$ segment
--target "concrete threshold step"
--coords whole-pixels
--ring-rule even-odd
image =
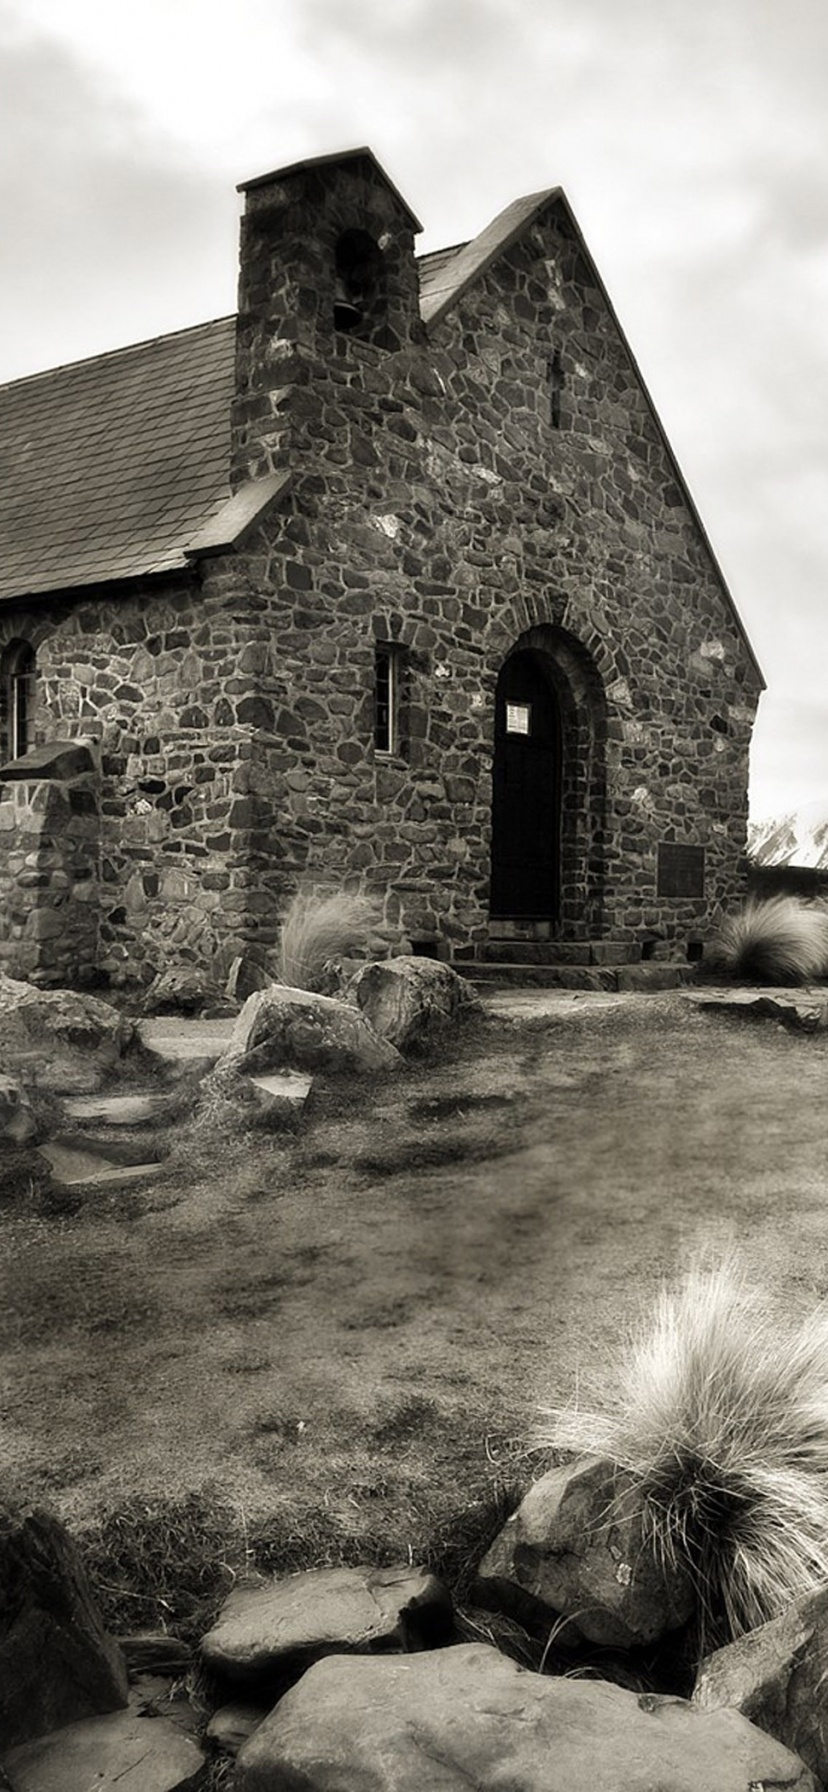
[[[615,966],[641,961],[641,948],[639,943],[621,943],[610,941],[553,941],[509,940],[493,937],[483,944],[479,952],[479,959],[501,964],[580,966]]]
[[[653,962],[626,964],[611,966],[528,964],[481,962],[463,965],[462,974],[481,990],[507,986],[511,987],[630,992],[635,991],[662,991],[680,987],[695,982],[698,967],[685,961],[675,963]]]

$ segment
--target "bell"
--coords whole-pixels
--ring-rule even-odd
[[[339,275],[336,280],[334,302],[334,320],[336,328],[345,331],[351,331],[361,323],[363,316],[362,308],[356,302],[343,277]]]

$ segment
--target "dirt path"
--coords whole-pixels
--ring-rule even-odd
[[[135,1494],[176,1495],[207,1487],[255,1515],[313,1498],[361,1521],[377,1507],[416,1502],[433,1476],[461,1488],[509,1457],[513,1441],[528,1438],[540,1403],[566,1399],[575,1380],[614,1348],[629,1313],[700,1239],[722,1249],[737,1241],[755,1270],[797,1302],[821,1299],[828,1286],[826,1041],[763,1024],[708,1016],[675,995],[533,1024],[489,1020],[460,1041],[454,1060],[408,1069],[365,1094],[344,1088],[319,1097],[301,1138],[227,1150],[213,1168],[126,1202],[91,1202],[69,1220],[2,1214],[2,1381],[4,1474],[77,1520]]]

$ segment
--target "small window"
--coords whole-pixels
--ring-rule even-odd
[[[377,753],[391,754],[399,751],[400,676],[401,660],[400,650],[393,646],[379,645],[375,653],[374,723],[374,742]]]
[[[528,736],[531,730],[531,704],[507,703],[506,708],[506,734],[516,734]]]
[[[564,387],[564,377],[560,352],[555,350],[548,366],[550,413],[550,423],[552,428],[558,431],[562,426],[562,398]]]
[[[35,742],[33,733],[36,659],[34,650],[28,642],[17,641],[10,644],[0,659],[0,673],[2,677],[2,690],[0,694],[0,722],[2,723],[0,745],[3,760],[21,759]]]

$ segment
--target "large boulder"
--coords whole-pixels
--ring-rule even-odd
[[[472,987],[448,965],[426,957],[400,956],[363,965],[351,979],[346,994],[355,1001],[376,1032],[402,1051],[425,1044],[441,1034],[463,1014],[480,1005]]]
[[[0,1513],[0,1735],[6,1747],[30,1740],[77,1720],[127,1705],[127,1670],[117,1645],[105,1632],[77,1549],[62,1523],[48,1513],[38,1511],[25,1514]]]
[[[793,1754],[731,1710],[706,1714],[682,1700],[636,1694],[608,1683],[547,1677],[527,1671],[488,1646],[473,1643],[415,1655],[378,1657],[335,1656],[314,1665],[239,1750],[234,1792],[454,1792],[612,1792],[749,1792],[749,1787],[775,1787],[790,1792],[818,1792],[811,1772]]]
[[[797,1752],[811,1769],[820,1783],[828,1787],[828,1705],[824,1691],[828,1682],[828,1587],[794,1603],[788,1611],[711,1655],[702,1663],[692,1696],[694,1704],[707,1711],[734,1707],[762,1729]]]
[[[236,1683],[256,1686],[275,1674],[295,1674],[322,1657],[336,1651],[414,1650],[443,1640],[450,1630],[453,1615],[449,1596],[442,1584],[425,1570],[404,1566],[383,1568],[324,1568],[234,1590],[228,1597],[215,1625],[202,1641],[202,1658],[214,1672]]]
[[[570,1629],[591,1642],[625,1648],[651,1643],[686,1623],[695,1608],[692,1585],[678,1567],[659,1560],[650,1546],[644,1509],[634,1479],[605,1458],[583,1458],[545,1474],[533,1485],[484,1558],[479,1569],[479,1593],[489,1603],[506,1606],[517,1614],[554,1620],[557,1615],[567,1615]],[[559,1638],[566,1645],[566,1628]]]
[[[149,985],[142,1002],[143,1013],[148,1016],[173,1014],[188,1016],[204,1014],[210,1017],[235,1014],[237,1010],[235,1001],[231,1001],[209,973],[195,966],[173,964],[160,971]]]
[[[273,984],[248,996],[231,1035],[227,1056],[246,1072],[257,1073],[290,1067],[302,1070],[359,1073],[386,1071],[399,1067],[403,1061],[395,1047],[379,1037],[361,1013],[351,1003],[278,984]]]
[[[135,1036],[134,1024],[111,1005],[91,995],[67,990],[42,989],[0,974],[0,1056],[4,1069],[30,1087],[62,1092],[84,1092],[97,1090],[131,1045]]]

